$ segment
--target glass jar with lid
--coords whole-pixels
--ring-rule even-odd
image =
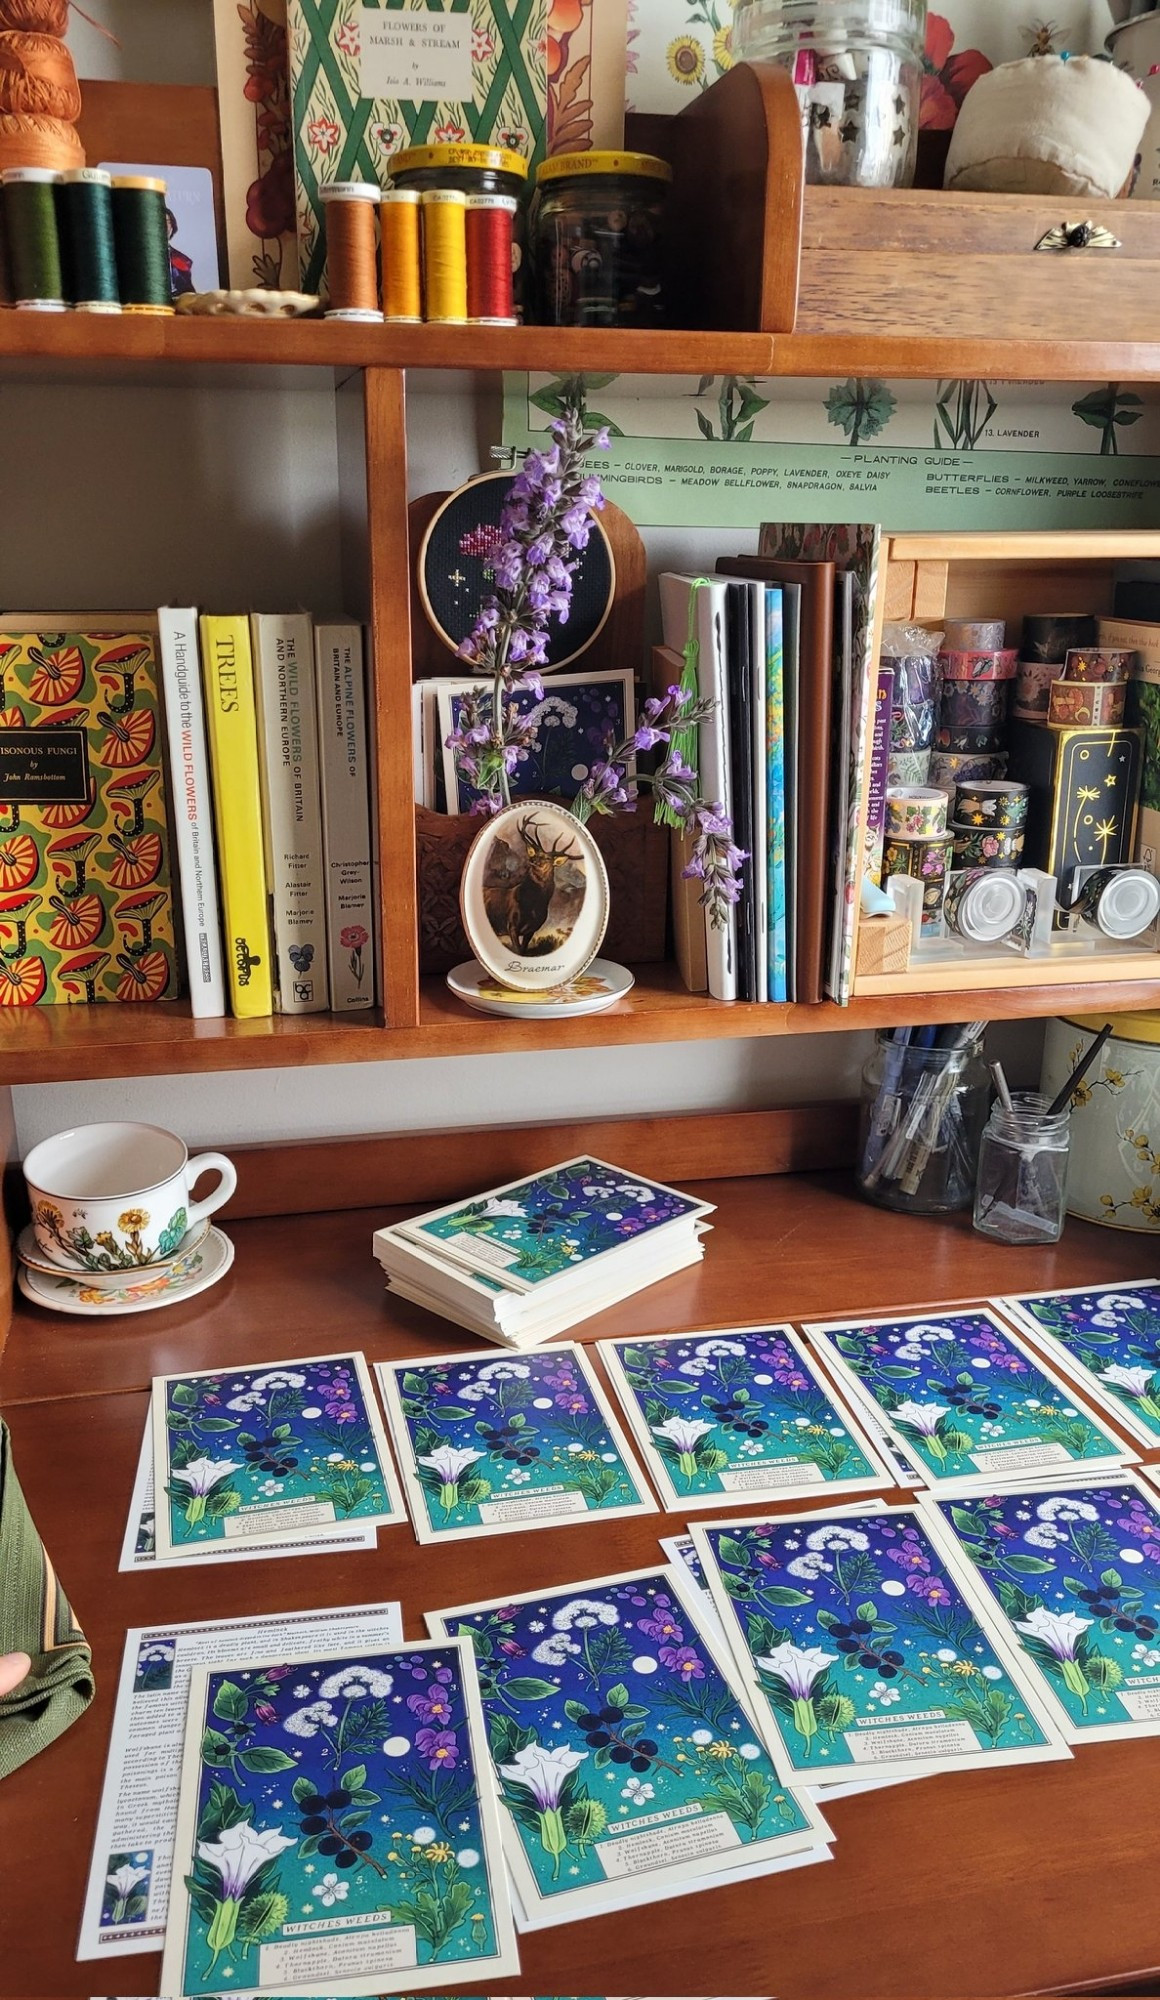
[[[808,182],[880,188],[907,186],[913,183],[917,146],[927,11],[926,0],[739,0],[734,17],[734,58],[772,62],[790,71],[797,89],[802,118]]]
[[[512,254],[514,307],[517,318],[524,318],[527,227],[528,160],[510,148],[463,142],[410,147],[392,156],[390,163],[391,186],[421,193],[441,189],[457,190],[467,195],[500,195],[515,199]]]
[[[548,325],[654,327],[662,323],[661,233],[664,203],[673,172],[666,161],[640,153],[600,151],[553,156],[539,166],[532,228],[537,318]]]

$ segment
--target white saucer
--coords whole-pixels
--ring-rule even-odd
[[[558,990],[524,993],[500,988],[489,973],[475,960],[461,963],[445,976],[449,990],[472,1008],[485,1014],[513,1019],[565,1019],[601,1012],[626,995],[634,985],[634,975],[622,966],[598,957],[573,981]]]
[[[82,1316],[115,1316],[148,1311],[180,1303],[209,1288],[226,1275],[234,1259],[234,1245],[219,1229],[211,1227],[205,1242],[174,1262],[167,1273],[125,1274],[124,1282],[115,1286],[90,1284],[86,1278],[48,1277],[21,1264],[17,1274],[19,1287],[25,1297],[53,1311]]]
[[[64,1277],[87,1288],[122,1287],[137,1280],[167,1274],[176,1263],[187,1258],[204,1243],[212,1224],[208,1217],[193,1226],[176,1249],[167,1257],[157,1259],[144,1266],[90,1272],[68,1270],[48,1259],[38,1245],[33,1226],[29,1224],[21,1231],[16,1244],[16,1254],[23,1265],[46,1277]]]

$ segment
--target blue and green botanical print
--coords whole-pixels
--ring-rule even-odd
[[[314,1665],[210,1672],[206,1678],[203,1732],[181,1988],[188,1995],[289,1985],[317,1975],[320,1946],[351,1976],[407,1966],[405,1927],[414,1933],[414,1964],[480,1977],[497,1953],[494,1896],[505,1893],[486,1850],[458,1648],[425,1645],[327,1660]]]
[[[147,1914],[154,1857],[152,1849],[130,1852],[112,1852],[107,1858],[107,1870],[99,1921],[100,1929],[106,1930],[144,1923]]]
[[[1124,1289],[1074,1290],[1017,1297],[1010,1302],[1042,1333],[1050,1335],[1091,1378],[1093,1389],[1131,1416],[1147,1436],[1160,1441],[1160,1284],[1144,1280]]]
[[[392,1372],[428,1526],[437,1533],[492,1527],[510,1522],[581,1518],[587,1514],[648,1507],[596,1401],[576,1349],[554,1347],[543,1353],[484,1361],[472,1357],[410,1363]]]
[[[226,1520],[253,1518],[263,1533],[276,1534],[279,1514],[310,1505],[320,1508],[319,1518],[359,1521],[393,1517],[394,1509],[355,1356],[341,1355],[271,1367],[252,1367],[172,1379],[164,1385],[169,1471],[165,1486],[170,1534],[174,1545],[229,1539]]]
[[[703,1531],[740,1637],[794,1774],[864,1771],[895,1759],[969,1760],[972,1755],[1041,1746],[1049,1742],[913,1509],[880,1514],[777,1519],[708,1527]]]
[[[785,1328],[611,1342],[641,1421],[678,1500],[742,1493],[754,1497],[791,1486],[882,1484],[885,1478],[861,1449],[834,1402],[787,1337]]]
[[[655,1829],[664,1826],[664,1867],[698,1859],[710,1887],[714,1869],[740,1863],[754,1849],[809,1827],[799,1805],[784,1789],[737,1696],[706,1651],[703,1640],[663,1569],[657,1573],[575,1586],[517,1604],[458,1614],[449,1622],[474,1641],[492,1758],[502,1796],[539,1895],[550,1901],[582,1888],[653,1874],[658,1869]]]
[[[580,1158],[440,1215],[401,1226],[404,1233],[418,1232],[420,1240],[435,1239],[454,1248],[468,1263],[503,1272],[532,1287],[678,1219],[704,1213],[704,1203],[591,1158]]]
[[[1070,1392],[1058,1385],[1034,1362],[989,1313],[965,1310],[928,1321],[921,1318],[840,1323],[817,1329],[868,1392],[934,1483],[1020,1470],[1024,1467],[1098,1460],[1117,1462],[1117,1448],[1076,1405]]]
[[[939,1509],[1001,1608],[1016,1640],[1063,1706],[1075,1733],[1117,1724],[1160,1723],[1160,1506],[1132,1482],[1087,1485],[1056,1490],[1044,1486],[1021,1493],[939,1502]]]

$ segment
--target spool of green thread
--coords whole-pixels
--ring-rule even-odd
[[[66,289],[77,311],[112,314],[121,312],[114,235],[111,176],[98,168],[81,168],[62,172],[55,192]]]
[[[0,174],[12,288],[17,309],[58,313],[66,307],[55,203],[56,172],[42,168],[10,168]]]
[[[162,315],[173,313],[172,290],[164,180],[142,176],[114,176],[112,180],[112,204],[117,273],[120,296],[125,313]]]

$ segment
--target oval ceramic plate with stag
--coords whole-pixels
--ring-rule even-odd
[[[486,822],[469,851],[461,882],[460,903],[464,930],[478,962],[502,985],[515,991],[538,992],[560,987],[581,974],[597,955],[608,921],[609,891],[603,860],[590,831],[560,805],[533,799],[516,803]]]

